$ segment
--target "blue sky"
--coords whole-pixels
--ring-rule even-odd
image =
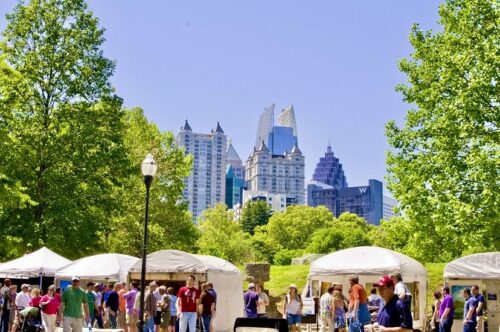
[[[104,55],[117,61],[117,66],[112,82],[127,107],[140,106],[145,110],[146,115],[162,129],[176,132],[187,118],[195,132],[208,132],[219,121],[243,160],[247,158],[254,144],[258,117],[266,106],[275,103],[278,111],[290,104],[294,105],[298,124],[299,146],[306,157],[306,180],[311,178],[316,163],[330,140],[336,155],[343,164],[349,185],[366,185],[369,178],[383,179],[386,173],[385,152],[388,148],[384,132],[384,124],[393,118],[401,124],[408,107],[394,88],[406,79],[397,68],[397,61],[408,56],[412,51],[408,38],[412,24],[418,22],[423,28],[437,30],[438,9],[439,1],[431,0],[300,1],[272,0],[243,1],[225,0],[198,1],[130,0],[88,0],[90,7],[105,29]],[[0,30],[5,27],[4,15],[14,7],[16,0],[1,0],[0,5]]]

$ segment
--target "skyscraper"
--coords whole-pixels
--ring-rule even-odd
[[[297,129],[294,110],[293,106],[289,106],[281,111],[277,119],[278,125],[275,125],[274,120],[274,110],[275,106],[273,103],[271,106],[267,107],[260,117],[257,130],[255,148],[259,147],[261,142],[263,141],[274,156],[275,155],[282,155],[290,151],[296,144],[298,146]]]
[[[185,149],[185,153],[193,155],[193,168],[191,173],[185,180],[185,187],[183,192],[184,198],[189,204],[189,209],[192,213],[194,218],[198,217],[202,211],[210,207],[213,207],[216,203],[225,201],[226,161],[227,156],[226,135],[218,122],[216,129],[207,134],[198,133],[194,133],[186,120],[185,124],[181,129],[177,137],[177,144]]]
[[[279,194],[281,198],[286,198],[286,205],[297,204],[304,204],[304,176],[305,158],[297,145],[294,145],[290,151],[280,155],[272,154],[263,141],[260,146],[251,154],[246,163],[246,182],[248,191],[244,197],[264,197],[273,198],[269,195]]]
[[[225,201],[228,208],[234,208],[236,204],[242,204],[242,191],[245,186],[245,168],[238,154],[235,149],[230,140],[229,140],[227,152],[226,180],[226,194]]]
[[[336,189],[340,189],[348,187],[346,177],[344,173],[342,165],[337,157],[336,158],[329,143],[325,156],[320,158],[320,160],[317,164],[313,176],[313,180],[332,186]]]

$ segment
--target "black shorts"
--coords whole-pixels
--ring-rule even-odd
[[[176,324],[177,317],[175,315],[171,315],[169,321],[169,326],[175,326]]]
[[[159,325],[161,324],[162,316],[162,312],[160,311],[156,311],[154,318],[154,325]]]

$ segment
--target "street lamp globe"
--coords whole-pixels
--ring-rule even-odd
[[[141,168],[142,172],[145,177],[147,176],[154,177],[156,173],[157,169],[157,164],[153,157],[153,156],[150,152],[146,157],[142,163]]]

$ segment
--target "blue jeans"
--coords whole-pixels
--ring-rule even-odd
[[[451,328],[453,323],[453,318],[447,318],[449,319],[442,320],[440,321],[439,328],[439,332],[451,332]]]
[[[179,324],[179,328],[180,332],[186,332],[186,331],[189,325],[189,331],[192,332],[196,332],[196,327],[197,313],[195,312],[182,312],[181,315]]]
[[[110,324],[112,329],[116,329],[117,327],[117,317],[118,313],[117,311],[115,315],[109,314]]]
[[[477,322],[467,322],[463,327],[463,332],[476,332],[477,330],[476,331]]]
[[[155,332],[154,318],[152,317],[151,317],[145,321],[144,330],[144,332]]]
[[[207,314],[202,314],[203,331],[208,332],[210,331],[210,323],[212,316],[213,315]]]
[[[3,309],[1,316],[1,332],[8,332],[9,328],[10,314],[10,310],[8,309]]]

